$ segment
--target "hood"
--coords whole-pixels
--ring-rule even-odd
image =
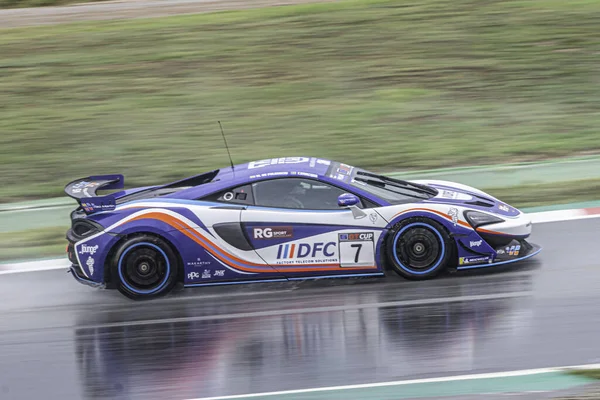
[[[481,211],[493,213],[505,217],[517,217],[522,213],[517,209],[478,189],[465,185],[448,181],[436,180],[411,180],[411,182],[428,185],[438,190],[438,195],[428,200],[430,202],[459,205]]]

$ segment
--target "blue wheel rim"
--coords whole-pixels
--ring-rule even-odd
[[[168,258],[165,252],[161,248],[154,244],[147,242],[141,242],[133,245],[127,248],[121,255],[118,262],[118,271],[120,280],[125,287],[133,293],[138,294],[146,295],[155,293],[161,290],[166,284],[169,278],[170,274],[170,263]],[[161,282],[154,288],[146,290],[141,290],[136,288],[129,284],[123,275],[122,263],[126,254],[130,252],[133,249],[142,246],[150,247],[158,251],[163,257],[165,261],[166,265],[166,270],[165,275]]]
[[[427,223],[415,222],[403,227],[400,231],[395,234],[393,241],[393,256],[397,266],[406,272],[410,274],[417,275],[423,275],[431,272],[438,268],[444,257],[445,253],[445,246],[443,238],[439,231],[435,228]],[[430,230],[438,237],[441,248],[440,253],[434,265],[425,270],[421,271],[417,271],[410,268],[404,265],[400,260],[397,253],[397,248],[396,244],[399,238],[404,232],[410,228],[419,226],[427,228]]]

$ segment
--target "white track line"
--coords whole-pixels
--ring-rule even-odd
[[[532,213],[528,214],[531,218],[534,224],[550,223],[576,220],[583,219],[600,218],[600,207],[583,209],[560,210]],[[70,264],[64,257],[59,259],[14,263],[0,264],[0,275],[25,272],[33,272],[49,270],[64,269],[68,268]]]
[[[451,376],[421,379],[385,382],[352,385],[314,388],[274,392],[270,392],[212,397],[196,398],[187,400],[225,400],[244,399],[260,397],[279,396],[309,393],[320,392],[348,390],[407,385],[471,380],[512,377],[516,377],[557,372],[563,372],[571,370],[590,369],[600,369],[600,364],[589,364],[583,365],[522,370],[489,373]]]

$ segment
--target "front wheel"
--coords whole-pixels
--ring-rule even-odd
[[[156,297],[168,293],[176,283],[178,264],[178,258],[171,248],[163,239],[153,236],[144,234],[129,239],[120,245],[113,260],[113,276],[117,281],[119,292],[135,300]]]
[[[447,267],[454,251],[452,240],[442,225],[436,221],[426,218],[412,218],[398,223],[391,230],[387,240],[388,258],[394,271],[405,278],[413,280],[422,280],[434,277],[442,270]]]

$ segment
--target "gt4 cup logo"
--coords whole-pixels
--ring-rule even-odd
[[[93,255],[97,252],[99,245],[91,246],[83,244],[80,248],[80,254],[88,254]]]
[[[293,235],[293,229],[290,225],[290,227],[273,227],[253,228],[253,235],[254,239],[268,239],[291,238]]]
[[[336,257],[336,250],[337,242],[331,242],[325,243],[323,242],[314,243],[284,244],[278,245],[277,256],[277,260],[296,260],[301,263],[312,263],[333,262],[337,261]],[[285,263],[285,261],[277,263]]]
[[[349,233],[339,234],[338,236],[340,241],[373,241],[374,237],[374,233],[372,232],[363,232],[361,233]]]
[[[86,262],[86,264],[88,267],[91,276],[92,275],[94,274],[94,266],[95,262],[93,258],[90,256],[89,256]]]
[[[448,212],[448,214],[451,218],[454,225],[455,226],[457,225],[458,221],[458,210],[455,208],[450,208]]]
[[[480,241],[470,241],[470,247],[477,247],[481,246],[482,242],[482,240],[478,240]]]
[[[200,274],[197,272],[190,272],[189,274],[188,272],[187,278],[191,280],[200,278]]]

